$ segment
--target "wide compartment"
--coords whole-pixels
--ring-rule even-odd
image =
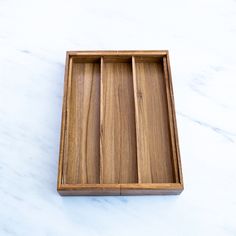
[[[58,181],[58,192],[62,195],[127,195],[150,194],[178,194],[183,190],[183,186],[177,134],[169,60],[167,51],[99,51],[97,52],[68,52],[66,65],[64,99],[63,106],[60,155]]]

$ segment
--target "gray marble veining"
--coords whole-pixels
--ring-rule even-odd
[[[0,235],[38,236],[111,235],[187,235],[195,236],[202,235],[236,235],[236,56],[236,1],[231,0],[167,1],[148,0],[144,1],[107,1],[84,1],[64,0],[58,1],[0,0]],[[184,192],[179,196],[108,197],[60,197],[56,191],[57,171],[64,73],[65,50],[97,50],[105,50],[169,49],[171,62],[185,188]]]

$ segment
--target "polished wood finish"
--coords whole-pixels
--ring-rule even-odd
[[[101,183],[136,183],[138,179],[137,173],[136,142],[135,120],[133,87],[132,76],[132,65],[130,60],[130,63],[122,62],[104,62],[103,67],[103,71],[101,81],[102,92],[101,97],[101,105],[100,103],[102,113],[101,122],[100,150],[101,166]]]
[[[68,95],[67,114],[67,125],[66,140],[64,148],[63,175],[63,181],[68,184],[81,183],[99,183],[99,165],[100,161],[99,154],[99,134],[100,130],[99,127],[99,111],[100,83],[100,67],[99,63],[93,63],[89,62],[83,63],[73,62],[72,58],[71,65],[72,63],[71,77],[68,89],[69,93]]]
[[[175,115],[173,93],[168,51],[86,51],[76,52],[67,52],[65,79],[65,84],[63,104],[60,153],[58,177],[58,192],[62,195],[135,195],[158,194],[179,194],[183,189],[183,182],[180,159],[176,120]]]
[[[173,169],[171,160],[172,158],[172,152],[170,142],[170,135],[168,119],[166,94],[164,77],[163,76],[163,68],[162,64],[155,62],[135,62],[135,58],[133,56],[134,86],[135,96],[136,120],[137,140],[137,144],[139,179],[139,183],[170,183],[174,181],[173,174]]]

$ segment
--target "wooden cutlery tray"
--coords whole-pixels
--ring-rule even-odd
[[[72,51],[67,53],[65,77],[60,150],[58,181],[58,192],[62,195],[134,195],[157,194],[179,194],[183,189],[183,184],[179,151],[172,85],[168,51]]]

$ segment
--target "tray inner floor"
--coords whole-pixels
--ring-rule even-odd
[[[99,171],[100,167],[100,141],[100,119],[99,121],[100,113],[100,63],[73,63],[71,74],[71,79],[69,80],[68,89],[67,117],[65,137],[65,142],[64,155],[65,157],[63,165],[63,177],[64,183],[70,184],[83,183],[100,183],[100,175]]]
[[[102,78],[102,85],[101,112],[102,110],[101,121],[102,134],[101,137],[101,183],[138,183],[136,144],[135,117],[135,111],[132,72],[132,63],[119,62],[109,63],[104,63]]]
[[[163,64],[160,62],[136,62],[135,66],[136,72],[136,89],[136,121],[138,145],[138,165],[139,183],[170,183],[174,182],[172,162],[172,154],[171,143],[168,120],[167,100],[166,96],[165,83],[163,68]]]
[[[168,112],[166,88],[162,61],[154,62],[145,61],[121,62],[113,60],[113,62],[99,60],[95,62],[73,62],[69,74],[67,97],[67,104],[64,153],[62,177],[63,184],[96,184],[103,183],[107,184],[124,183],[175,183],[172,160],[173,162]]]

